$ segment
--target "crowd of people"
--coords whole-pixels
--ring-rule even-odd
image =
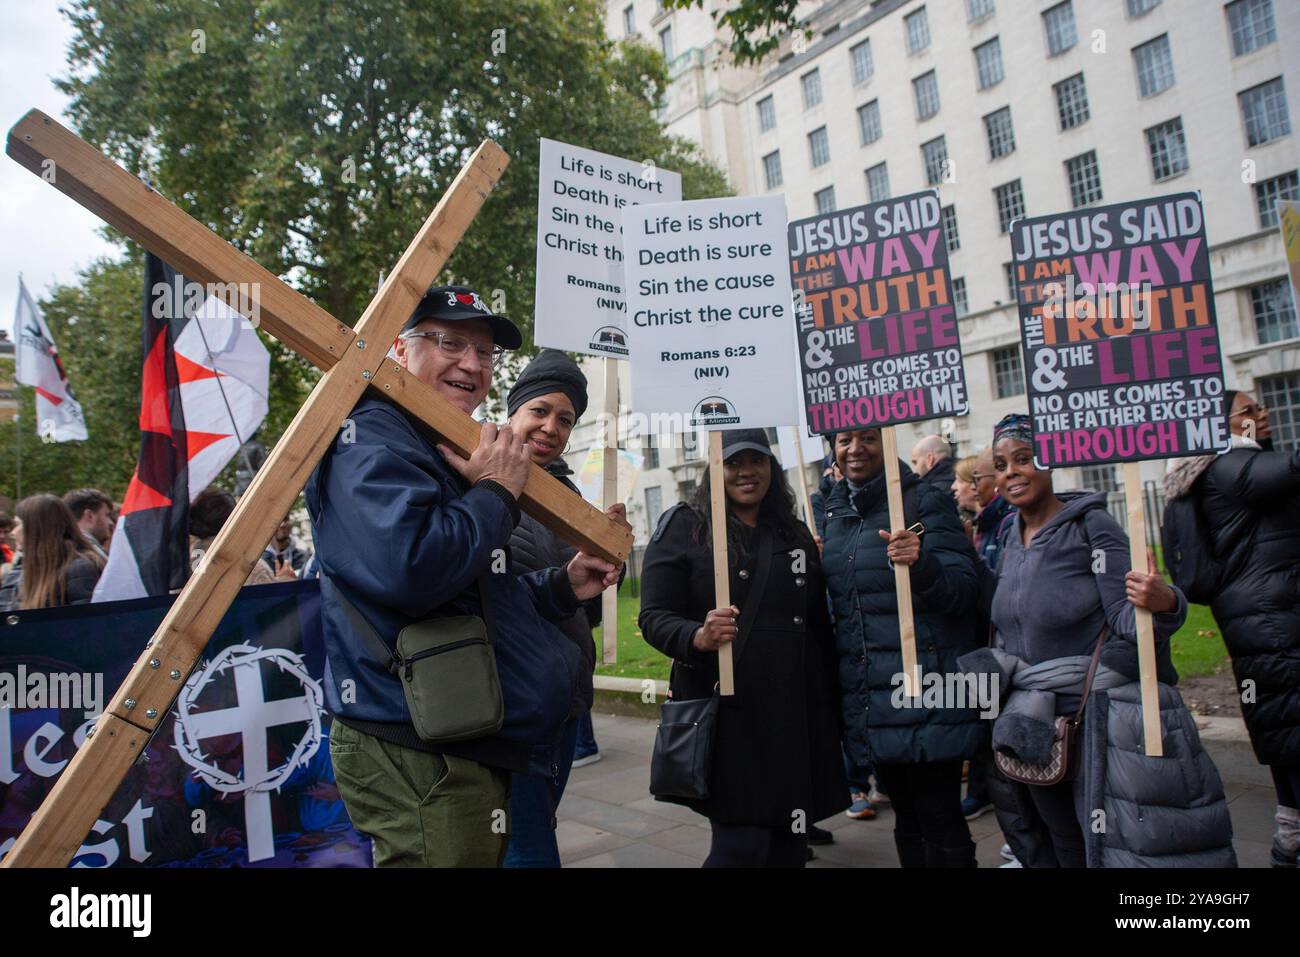
[[[11,515],[0,511],[0,611],[52,608],[89,603],[108,559],[120,506],[99,489],[76,488],[61,497],[43,492],[20,499]],[[261,584],[316,576],[307,553],[295,535],[293,524],[287,515],[259,560],[255,562],[246,584]],[[233,494],[213,485],[198,494],[188,508],[188,525],[191,568],[195,568],[236,505]]]
[[[884,445],[879,428],[834,434],[808,528],[764,430],[723,433],[724,527],[715,526],[707,472],[694,498],[664,512],[645,547],[639,625],[646,641],[671,660],[670,697],[675,703],[718,698],[703,787],[696,793],[655,795],[694,808],[712,827],[707,866],[801,866],[832,834],[816,824],[839,812],[866,822],[891,805],[898,862],[908,868],[971,868],[977,863],[968,821],[995,812],[1008,867],[1234,866],[1223,785],[1177,692],[1169,639],[1188,617],[1188,595],[1155,567],[1131,568],[1128,536],[1107,511],[1105,493],[1063,490],[1033,459],[1031,419],[1007,415],[975,455],[957,460],[942,436],[924,436],[899,466],[904,527],[891,531]],[[556,817],[571,767],[599,758],[590,719],[601,593],[619,583],[624,568],[574,548],[518,504],[534,465],[579,494],[562,456],[589,400],[584,373],[565,353],[544,349],[508,387],[506,425],[487,424],[469,457],[440,444],[395,404],[367,394],[312,474],[305,493],[315,553],[299,545],[286,518],[248,582],[320,577],[331,759],[352,825],[371,838],[375,865],[559,867]],[[1247,392],[1229,394],[1234,451],[1170,464],[1168,498],[1197,504],[1218,578],[1211,602],[1243,691],[1243,713],[1259,760],[1271,768],[1278,791],[1273,863],[1295,868],[1300,841],[1300,454],[1271,450],[1268,411]],[[111,544],[115,506],[105,494],[87,489],[22,499],[4,537],[0,608],[42,608],[88,601]],[[466,287],[448,285],[425,294],[393,347],[398,363],[469,415],[485,400],[500,355],[523,344],[519,330]],[[923,675],[966,676],[996,690],[996,701],[931,701],[899,694],[903,662],[896,570],[910,577],[916,654]],[[1139,609],[1154,621],[1164,758],[1144,755],[1137,644]],[[208,488],[190,506],[192,556],[196,564],[235,506],[231,494]],[[1027,784],[1007,769],[1047,766],[1058,753],[1060,717],[1082,721],[1070,759],[1079,772],[1051,784]],[[715,599],[712,544],[726,540],[731,601]],[[472,732],[448,730],[444,693],[485,721]],[[719,649],[730,645],[736,693],[720,697]]]

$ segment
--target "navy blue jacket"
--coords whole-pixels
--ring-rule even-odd
[[[326,655],[324,685],[327,710],[347,724],[395,743],[460,756],[512,771],[549,773],[554,763],[552,752],[574,695],[579,669],[580,652],[553,623],[577,612],[579,605],[563,569],[547,569],[524,575],[509,574],[508,543],[520,515],[511,495],[493,482],[468,487],[404,413],[382,399],[364,398],[349,416],[353,428],[342,430],[306,485],[306,496],[321,573],[322,612]],[[391,648],[403,626],[431,618],[483,614],[477,588],[481,576],[493,609],[492,633],[505,710],[504,727],[494,736],[434,747],[416,737],[399,679],[349,624],[335,592],[340,590]]]
[[[975,708],[895,707],[892,701],[903,669],[894,573],[886,558],[886,543],[877,533],[890,527],[884,470],[852,499],[846,479],[836,484],[827,499],[823,564],[835,620],[846,744],[853,762],[910,763],[945,761],[973,756],[988,734]],[[924,523],[920,560],[911,568],[915,636],[924,687],[926,673],[957,674],[956,658],[983,644],[974,612],[977,602],[976,556],[965,534],[949,494],[921,481],[901,462],[906,522]]]

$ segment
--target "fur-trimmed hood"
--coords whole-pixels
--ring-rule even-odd
[[[1202,455],[1171,460],[1169,469],[1163,479],[1164,489],[1167,499],[1172,500],[1188,495],[1196,482],[1216,459],[1217,455]],[[1231,434],[1231,448],[1235,450],[1242,448],[1260,451],[1261,447],[1258,442],[1241,435]]]

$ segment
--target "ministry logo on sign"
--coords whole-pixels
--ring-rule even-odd
[[[624,357],[629,355],[626,339],[626,335],[618,326],[606,325],[596,330],[589,343],[589,349],[596,352],[601,352]]]
[[[711,428],[737,424],[741,421],[733,404],[728,399],[718,396],[709,396],[700,401],[696,406],[691,417],[690,425]]]

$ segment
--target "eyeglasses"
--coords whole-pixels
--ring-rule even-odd
[[[413,331],[403,334],[402,338],[408,339],[419,338],[426,338],[434,340],[443,356],[453,359],[460,359],[473,344],[468,340],[452,333],[440,331],[431,331],[417,332]],[[491,347],[474,346],[479,362],[485,366],[490,367],[503,356],[506,350],[500,346],[495,345]]]

